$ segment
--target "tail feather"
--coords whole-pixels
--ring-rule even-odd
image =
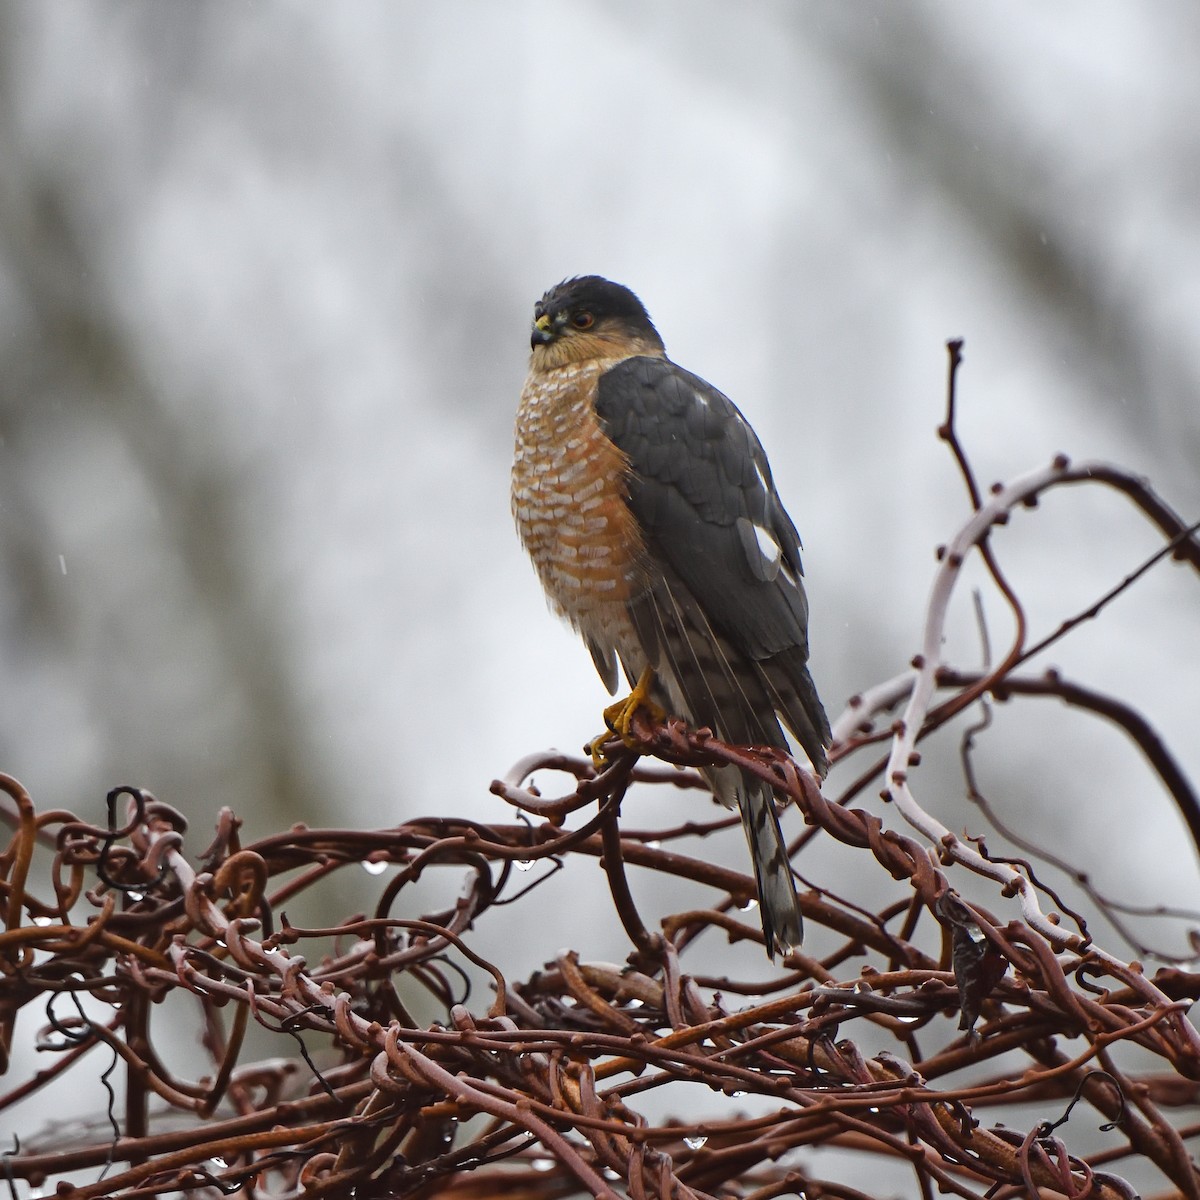
[[[769,956],[773,959],[776,953],[786,954],[799,948],[803,940],[803,923],[784,840],[770,788],[758,778],[744,775],[731,766],[710,771],[709,780],[718,799],[730,807],[737,805],[750,851],[759,899],[759,915]]]

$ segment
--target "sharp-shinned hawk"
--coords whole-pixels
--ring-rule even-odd
[[[516,523],[552,607],[580,632],[608,689],[616,691],[619,665],[629,680],[649,683],[649,699],[694,727],[707,726],[724,742],[788,748],[781,721],[800,744],[819,776],[825,775],[830,728],[808,669],[807,610],[797,531],[778,497],[763,446],[733,403],[709,383],[672,362],[642,303],[630,290],[596,275],[568,280],[548,291],[535,307],[531,362],[517,416],[511,499]],[[767,951],[785,953],[802,942],[802,923],[786,850],[769,786],[728,766],[705,772],[716,797],[729,807],[738,806],[753,860]]]

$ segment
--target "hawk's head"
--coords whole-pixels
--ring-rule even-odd
[[[639,354],[663,354],[663,344],[642,303],[634,293],[624,286],[595,275],[569,279],[550,289],[535,306],[531,340],[535,365],[551,366],[597,357],[621,357]]]

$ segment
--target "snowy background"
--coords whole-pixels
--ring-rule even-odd
[[[729,393],[758,428],[806,547],[815,675],[832,717],[854,692],[902,670],[919,645],[934,556],[968,512],[962,483],[934,433],[943,413],[946,338],[966,338],[960,428],[984,485],[1044,464],[1057,452],[1116,460],[1146,475],[1187,519],[1200,518],[1200,15],[1191,1],[1025,3],[604,3],[27,3],[0,7],[0,758],[40,804],[99,819],[107,787],[136,783],[191,815],[197,851],[218,805],[232,805],[257,837],[296,821],[383,826],[426,811],[508,821],[487,783],[525,753],[552,745],[574,751],[597,730],[605,695],[582,645],[550,616],[513,531],[507,502],[512,418],[526,365],[531,304],[564,275],[597,272],[631,285],[644,299],[674,358]],[[1170,804],[1120,737],[1045,700],[1005,707],[981,751],[984,790],[1037,841],[1071,852],[1128,900],[1197,904],[1196,860]],[[1166,565],[1042,662],[1143,709],[1194,776],[1200,775],[1200,586]],[[1105,591],[1159,544],[1149,526],[1115,495],[1072,488],[998,533],[996,545],[1042,634]],[[586,956],[623,957],[620,930],[580,926],[581,890],[540,906],[541,923],[507,961],[526,970],[572,941]],[[913,775],[916,795],[953,828],[982,826],[964,800],[948,734],[946,762]],[[954,662],[979,665],[978,638],[965,589],[955,616]],[[997,647],[1010,627],[994,595],[986,604]]]

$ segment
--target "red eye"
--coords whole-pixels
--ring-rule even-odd
[[[590,328],[594,323],[594,316],[589,312],[581,311],[572,315],[572,323],[576,328],[581,330]]]

